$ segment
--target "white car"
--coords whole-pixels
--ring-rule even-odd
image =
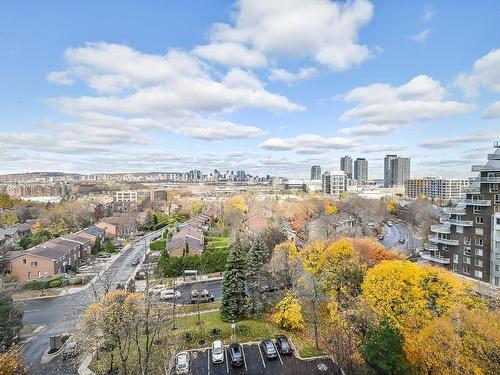
[[[387,226],[392,227],[393,225],[394,224],[390,221],[387,221]]]
[[[160,295],[160,294],[164,289],[165,291],[166,286],[163,284],[159,284],[150,289],[150,293],[152,293],[154,295]]]
[[[221,340],[217,340],[213,342],[212,347],[212,363],[217,364],[223,363],[224,361],[224,348],[223,344]]]
[[[179,291],[175,291],[172,289],[165,289],[160,292],[160,299],[162,300],[166,300],[166,301],[180,298],[181,297],[181,293]]]
[[[176,355],[175,366],[176,374],[179,375],[184,374],[188,374],[190,370],[190,366],[189,364],[190,360],[188,352],[181,352]]]

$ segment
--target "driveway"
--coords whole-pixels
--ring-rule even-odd
[[[75,374],[73,367],[61,364],[60,357],[44,365],[39,363],[44,350],[48,347],[50,336],[68,332],[74,332],[83,313],[95,300],[94,293],[91,286],[76,293],[58,297],[42,299],[35,299],[21,302],[21,306],[24,312],[23,324],[45,326],[42,330],[35,334],[22,350],[26,362],[30,367],[30,374],[50,375],[55,374]],[[124,284],[136,268],[131,265],[133,257],[143,254],[149,243],[149,239],[156,234],[152,233],[137,241],[133,242],[129,248],[120,253],[111,266],[104,272],[103,277],[114,275],[114,285],[120,283]]]
[[[217,375],[240,374],[271,375],[310,375],[333,374],[337,374],[337,367],[329,357],[306,360],[302,360],[294,356],[280,356],[273,360],[267,360],[263,355],[258,344],[243,344],[244,366],[238,368],[234,368],[229,365],[228,358],[228,351],[226,346],[224,363],[215,365],[211,361],[211,349],[197,350],[191,351],[191,375]]]

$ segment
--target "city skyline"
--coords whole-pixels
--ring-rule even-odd
[[[338,2],[295,0],[293,8],[278,0],[272,9],[260,1],[222,1],[215,4],[196,3],[197,13],[189,3],[155,4],[155,12],[143,4],[109,2],[106,6],[94,1],[69,4],[31,2],[32,16],[13,3],[2,6],[0,44],[5,52],[0,76],[4,90],[0,91],[0,173],[51,171],[90,173],[209,170],[243,170],[252,174],[307,178],[312,165],[320,165],[323,171],[337,170],[341,155],[369,160],[369,179],[384,178],[384,155],[393,153],[412,158],[411,177],[437,176],[448,177],[471,177],[470,165],[481,161],[492,140],[500,138],[500,94],[499,4],[490,0],[479,4],[444,2],[385,4],[375,1]],[[280,23],[265,22],[279,17]],[[113,28],[109,28],[109,18],[113,18]],[[318,19],[313,28],[310,18]]]

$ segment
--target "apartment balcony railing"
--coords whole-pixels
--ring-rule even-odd
[[[428,251],[438,251],[439,249],[437,245],[429,242],[425,242],[424,245],[424,249]]]
[[[424,259],[428,260],[429,261],[441,264],[450,264],[450,258],[441,257],[433,255],[428,251],[425,250],[420,252],[420,256]]]
[[[431,231],[435,233],[451,234],[450,226],[445,224],[439,224],[437,225],[431,225]]]
[[[444,208],[443,211],[448,214],[459,215],[461,216],[466,215],[466,211],[464,207],[447,207],[449,208]]]
[[[464,188],[464,193],[475,194],[480,194],[480,187],[478,186],[474,187],[469,187],[465,189]]]
[[[448,239],[440,237],[437,235],[431,235],[428,237],[429,241],[430,241],[434,243],[438,243],[453,246],[457,246],[459,245],[459,241],[458,240]]]
[[[473,199],[466,199],[465,202],[466,205],[481,206],[491,206],[491,200]]]
[[[488,160],[500,160],[500,155],[498,154],[488,154],[487,156]]]
[[[500,183],[500,176],[495,176],[497,177],[481,177],[480,180],[481,183]],[[495,169],[498,170],[498,169],[499,168]]]
[[[447,223],[459,226],[470,227],[474,224],[472,220],[463,220],[451,219],[447,219]]]

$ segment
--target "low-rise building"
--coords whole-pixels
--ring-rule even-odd
[[[425,177],[423,178],[405,180],[405,192],[408,197],[412,198],[425,197],[440,200],[444,203],[457,200],[461,198],[471,183],[470,178],[451,178],[429,177]]]
[[[105,236],[109,238],[128,238],[136,233],[137,229],[136,220],[136,215],[130,214],[123,214],[104,218],[100,221],[94,225],[105,230]]]
[[[327,171],[322,176],[322,190],[324,194],[338,195],[347,190],[347,179],[345,171]]]
[[[32,226],[29,224],[23,223],[25,224],[16,224],[6,227],[0,228],[0,247],[7,246],[18,242],[19,240],[32,234],[31,230]]]

